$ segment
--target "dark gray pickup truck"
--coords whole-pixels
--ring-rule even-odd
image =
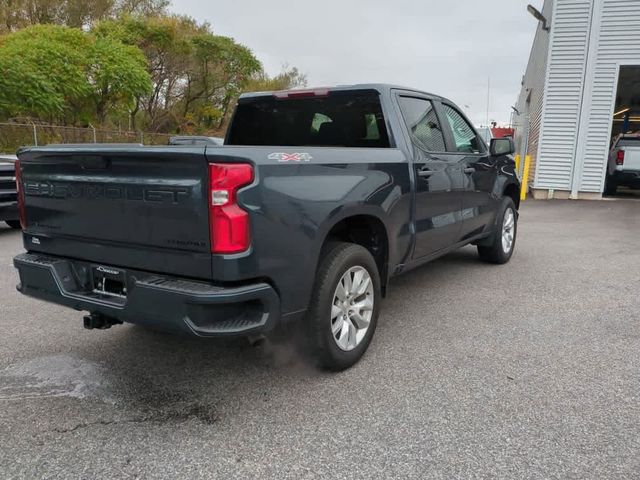
[[[249,94],[240,98],[223,146],[53,146],[23,149],[19,153],[19,199],[26,251],[13,260],[20,276],[19,292],[86,312],[86,328],[105,328],[118,323],[129,322],[205,336],[264,334],[275,329],[301,332],[307,349],[320,366],[336,370],[347,368],[361,357],[374,335],[380,306],[390,278],[469,243],[477,245],[481,259],[499,264],[508,262],[515,245],[519,184],[511,155],[514,147],[510,139],[493,140],[488,148],[456,105],[442,97],[404,88],[382,85],[362,85],[327,89]]]

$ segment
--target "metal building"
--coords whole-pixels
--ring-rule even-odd
[[[523,78],[521,92],[514,109],[515,138],[517,151],[523,158],[528,154],[531,159],[529,188],[535,198],[602,198],[610,140],[615,133],[640,130],[640,0],[545,0],[542,12],[526,72]]]

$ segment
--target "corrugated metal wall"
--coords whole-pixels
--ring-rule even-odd
[[[552,28],[543,106],[537,165],[533,188],[570,190],[576,149],[579,120],[581,114],[593,0],[556,0],[553,11]]]
[[[549,33],[543,30],[539,23],[536,33],[525,74],[522,81],[521,91],[516,106],[519,114],[514,117],[516,152],[521,155],[530,155],[531,161],[530,179],[534,178],[537,157],[546,72],[549,41]],[[552,19],[553,0],[545,0],[542,12],[548,19]]]
[[[590,88],[585,90],[585,110],[581,127],[586,130],[580,136],[581,143],[585,146],[577,151],[576,173],[578,177],[574,183],[574,189],[586,192],[601,192],[604,184],[604,175],[611,131],[611,122],[615,101],[619,65],[630,64],[640,65],[640,0],[596,0],[593,26],[595,46],[591,51],[593,62],[589,69]]]

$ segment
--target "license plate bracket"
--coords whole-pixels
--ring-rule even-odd
[[[93,292],[98,294],[112,296],[122,298],[126,298],[127,292],[125,271],[111,267],[101,266],[92,266],[92,276]]]

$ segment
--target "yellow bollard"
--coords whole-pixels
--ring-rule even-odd
[[[526,155],[524,162],[524,168],[522,177],[520,199],[522,201],[526,200],[528,186],[528,182],[530,165],[531,160],[530,155]]]
[[[519,176],[520,170],[520,161],[521,159],[520,154],[516,154],[514,158],[515,162],[515,166],[516,172]]]

